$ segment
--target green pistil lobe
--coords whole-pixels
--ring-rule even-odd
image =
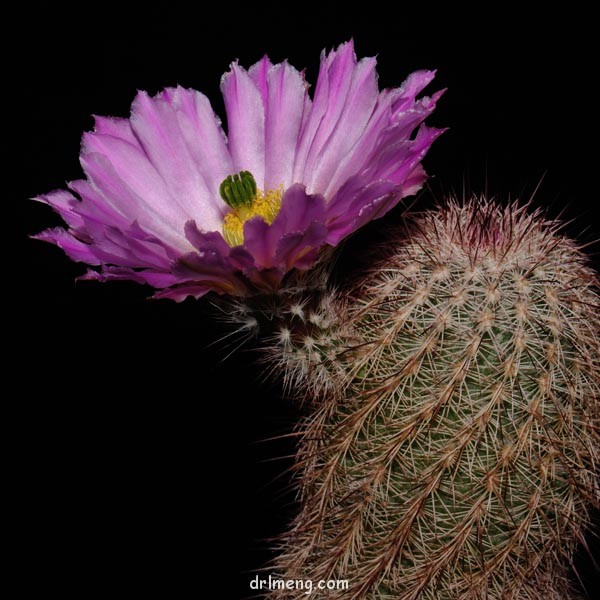
[[[234,209],[238,209],[244,207],[251,207],[257,192],[257,187],[256,182],[252,174],[248,171],[242,171],[239,173],[230,175],[220,184],[219,191],[222,198],[228,205]]]

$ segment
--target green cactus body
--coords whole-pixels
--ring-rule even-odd
[[[574,598],[566,573],[576,545],[588,525],[588,508],[598,504],[599,400],[600,349],[596,281],[581,251],[551,224],[514,206],[504,209],[483,199],[415,216],[406,235],[399,236],[376,266],[350,289],[317,302],[311,314],[290,301],[278,312],[270,358],[293,375],[293,384],[312,397],[312,412],[302,425],[297,470],[301,510],[283,542],[274,570],[280,577],[318,580],[349,579],[348,592],[313,592],[313,598],[432,600]],[[298,591],[273,591],[275,598],[297,598]]]

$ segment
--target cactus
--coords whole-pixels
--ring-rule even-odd
[[[461,204],[451,201],[443,208],[411,217],[370,270],[338,292],[327,288],[327,277],[317,273],[290,284],[278,298],[255,300],[251,309],[270,329],[267,357],[274,370],[283,372],[289,386],[302,390],[312,405],[302,425],[296,469],[301,510],[282,542],[273,571],[283,578],[350,579],[348,592],[313,592],[313,598],[432,600],[574,598],[567,574],[575,548],[589,524],[589,509],[600,501],[598,486],[600,379],[597,280],[578,246],[560,233],[559,225],[514,204],[505,208],[481,198]],[[298,591],[272,591],[273,598],[297,598]]]

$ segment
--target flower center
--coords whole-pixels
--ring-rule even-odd
[[[253,175],[248,171],[241,172],[227,177],[221,184],[219,190],[222,198],[233,210],[225,215],[222,230],[223,237],[229,246],[233,247],[242,245],[244,241],[243,225],[246,221],[256,216],[262,217],[270,226],[280,210],[283,193],[283,185],[279,189],[262,192],[258,190]]]

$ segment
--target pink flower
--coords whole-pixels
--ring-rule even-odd
[[[228,132],[226,136],[206,97],[197,91],[170,87],[153,98],[140,91],[135,98],[129,119],[96,118],[95,130],[83,135],[81,163],[87,178],[68,183],[70,191],[55,191],[37,198],[57,210],[69,227],[46,230],[34,237],[59,245],[71,259],[97,267],[82,278],[99,280],[126,279],[148,284],[159,290],[156,295],[181,300],[190,295],[198,298],[209,291],[245,295],[276,289],[287,271],[312,267],[324,245],[334,246],[368,221],[381,217],[406,196],[416,193],[427,177],[420,162],[442,130],[425,127],[423,120],[434,110],[440,91],[431,98],[415,99],[435,74],[427,71],[413,72],[400,88],[378,91],[375,58],[356,59],[352,41],[323,56],[313,100],[302,74],[286,62],[273,65],[266,57],[247,70],[234,63],[220,82],[227,114]]]

